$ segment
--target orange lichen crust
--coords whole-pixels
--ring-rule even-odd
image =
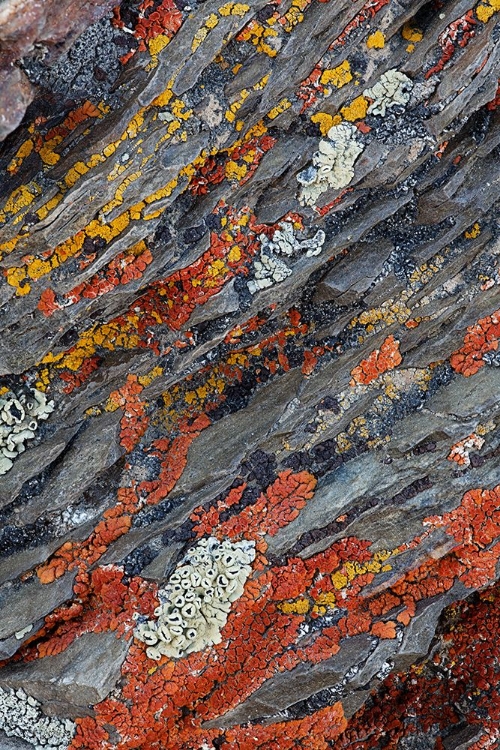
[[[338,87],[347,84],[352,78],[348,61],[344,61],[341,65],[332,69],[328,69],[329,53],[336,52],[345,45],[348,38],[359,29],[370,22],[382,8],[388,4],[390,0],[367,0],[360,10],[344,28],[340,34],[331,42],[326,53],[306,79],[301,83],[296,96],[303,101],[301,114],[315,104],[318,98],[326,93],[328,83],[332,82]]]
[[[29,126],[28,131],[31,135],[19,148],[13,158],[7,166],[6,171],[12,175],[17,173],[25,160],[32,154],[38,154],[43,164],[50,167],[59,161],[60,157],[55,148],[61,148],[64,141],[77,127],[91,118],[101,118],[107,109],[103,106],[97,107],[89,101],[85,101],[78,107],[70,111],[60,124],[47,128],[45,124],[48,118],[39,117]]]
[[[310,473],[285,471],[250,505],[237,512],[246,484],[235,487],[216,507],[216,513],[205,517],[201,508],[192,512],[197,537],[204,533],[224,537],[255,539],[258,553],[253,574],[245,586],[244,596],[236,602],[222,633],[223,642],[202,654],[195,653],[174,662],[166,657],[149,669],[143,645],[132,645],[122,669],[124,685],[120,696],[109,698],[96,706],[96,719],[81,719],[71,748],[115,747],[119,750],[148,745],[152,748],[201,748],[204,742],[218,738],[221,747],[246,747],[255,737],[263,748],[277,737],[285,748],[300,747],[304,730],[314,728],[313,747],[325,748],[347,728],[339,703],[321,710],[302,720],[251,728],[235,726],[230,730],[205,730],[200,723],[219,716],[235,706],[273,674],[305,662],[318,663],[340,650],[343,638],[364,632],[380,639],[392,639],[413,619],[418,602],[450,589],[457,579],[474,588],[493,580],[500,544],[492,544],[500,533],[500,486],[492,490],[476,489],[466,493],[459,507],[449,513],[426,519],[429,531],[396,550],[372,554],[369,543],[348,537],[332,544],[330,548],[307,559],[291,558],[284,566],[270,567],[266,557],[266,534],[272,535],[292,521],[314,493],[315,479]],[[55,615],[56,636],[53,621],[24,650],[25,659],[64,648],[103,607],[88,607],[88,592],[99,586],[99,596],[113,599],[111,615],[106,607],[96,625],[97,632],[108,629],[130,632],[131,624],[126,589],[119,582],[121,570],[108,566],[89,575],[80,573],[75,591],[85,596]],[[398,555],[420,543],[431,530],[441,528],[454,540],[455,547],[439,560],[430,558],[411,571],[392,578],[388,587],[379,587],[371,594],[369,585],[392,568]],[[307,620],[318,620],[339,606],[343,615],[335,622],[317,630],[312,641],[300,643],[300,625]],[[118,581],[108,588],[100,585],[101,576]],[[111,726],[121,739],[112,745],[108,733]],[[151,597],[140,611],[154,607],[154,588]],[[236,511],[230,519],[221,520],[228,510]],[[137,578],[136,588],[145,585]]]
[[[491,315],[481,319],[474,325],[469,327],[462,347],[451,355],[450,363],[454,371],[466,377],[473,375],[484,365],[483,355],[488,352],[497,350],[500,336],[500,310],[497,310]]]
[[[78,302],[83,299],[95,299],[105,294],[120,285],[126,285],[133,281],[141,278],[146,268],[152,261],[153,255],[142,240],[128,250],[119,254],[103,268],[101,269],[88,280],[78,285],[63,295],[60,302],[52,289],[47,289],[41,293],[38,308],[47,318],[56,312]],[[95,259],[96,253],[86,257],[84,261],[80,261],[80,271]]]
[[[407,673],[390,675],[372,695],[367,704],[351,718],[345,731],[336,739],[335,748],[339,750],[360,750],[402,746],[406,739],[409,743],[417,735],[427,746],[442,750],[446,747],[457,747],[464,730],[470,739],[467,746],[472,750],[485,750],[496,746],[500,737],[500,673],[498,667],[498,644],[492,633],[497,633],[500,626],[500,587],[498,583],[470,599],[452,605],[445,611],[442,625],[433,656],[417,666],[412,666]]]
[[[150,52],[154,53],[164,48],[181,27],[183,21],[183,17],[181,12],[172,0],[162,0],[158,2],[154,0],[142,0],[138,7],[138,17],[133,31],[134,35],[139,41],[137,49],[142,52],[149,48]],[[124,28],[125,24],[122,20],[120,12],[120,6],[115,6],[113,22],[117,28]],[[121,61],[124,65],[136,53],[135,49],[122,56]],[[154,42],[159,39],[159,44]]]
[[[351,385],[360,384],[369,384],[380,375],[397,367],[402,361],[402,357],[399,350],[399,341],[395,339],[392,334],[385,339],[380,348],[373,351],[368,358],[364,360],[355,368],[351,372],[352,378]]]
[[[221,203],[215,211],[225,218],[225,227],[220,234],[211,231],[209,249],[190,265],[151,285],[148,290],[136,300],[125,313],[105,323],[95,325],[81,334],[77,343],[65,352],[45,355],[40,364],[40,380],[46,385],[58,376],[65,381],[64,391],[68,393],[81,384],[99,364],[101,354],[118,349],[148,348],[160,355],[160,347],[152,332],[160,325],[176,332],[185,324],[196,307],[205,303],[236,275],[247,275],[249,265],[259,246],[258,235],[262,232],[272,234],[276,228],[257,224],[249,208],[236,213]],[[131,268],[127,280],[142,272],[136,265],[149,263],[149,251],[141,244],[111,263],[107,270],[94,276],[90,281],[66,294],[69,304],[84,296],[99,296],[119,283],[117,269]],[[49,290],[41,296],[40,306],[46,316],[53,314],[60,306],[53,292]],[[300,227],[300,217],[290,214]]]

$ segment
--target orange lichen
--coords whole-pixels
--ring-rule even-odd
[[[438,42],[441,48],[442,52],[441,56],[437,63],[425,74],[426,79],[440,72],[454,55],[457,47],[464,48],[475,35],[475,27],[477,23],[473,10],[469,10],[465,14],[448,25],[438,37]]]
[[[138,395],[144,390],[136,375],[128,375],[125,385],[110,394],[106,409],[110,411],[116,408],[121,408],[125,411],[120,421],[120,444],[129,452],[137,445],[140,439],[147,429],[149,421],[145,413],[146,403],[141,400]]]
[[[182,25],[183,15],[172,0],[163,0],[158,4],[150,0],[142,0],[138,7],[139,15],[134,31],[134,35],[139,41],[138,49],[143,52],[149,47],[153,54],[159,51],[155,46],[151,47],[151,43],[159,37],[165,37],[165,46],[171,38],[175,35]],[[113,24],[119,28],[123,28],[124,24],[121,18],[119,5],[113,11],[114,15]],[[136,51],[132,50],[120,60],[124,65]]]
[[[81,124],[91,118],[102,118],[103,110],[97,107],[87,100],[81,105],[68,113],[63,122],[50,128],[44,134],[43,129],[39,127],[47,122],[47,118],[38,118],[28,129],[32,137],[26,140],[20,147],[6,169],[11,174],[16,174],[26,158],[33,153],[38,153],[44,164],[50,166],[56,164],[60,158],[59,154],[55,151],[56,147],[61,147],[65,138]]]
[[[362,384],[368,384],[374,380],[380,375],[397,367],[402,361],[402,357],[399,350],[399,341],[395,339],[393,335],[389,335],[384,341],[379,349],[375,349],[372,353],[355,368],[351,372],[352,378],[351,385]]]
[[[392,639],[396,637],[396,624],[392,621],[384,622],[378,621],[373,624],[371,630],[372,634],[382,639]]]
[[[454,371],[467,377],[475,374],[478,370],[484,366],[483,355],[487,352],[497,350],[500,336],[500,310],[498,310],[491,315],[481,319],[474,325],[467,328],[467,333],[464,339],[464,345],[458,350],[452,353],[450,360],[450,364]]]
[[[261,750],[292,750],[306,746],[311,750],[328,750],[331,746],[331,741],[335,740],[347,726],[341,703],[337,702],[332,705],[315,712],[311,715],[299,720],[285,721],[280,724],[264,725],[266,724],[254,725],[245,729],[239,727],[226,732],[225,742],[220,746],[222,750],[232,750],[235,746],[241,750],[253,750],[257,747]]]
[[[111,262],[101,269],[87,281],[80,284],[64,294],[60,303],[52,289],[43,290],[37,308],[47,317],[60,310],[78,302],[82,299],[95,299],[107,293],[120,285],[124,285],[141,278],[146,268],[152,262],[153,257],[145,242],[141,240],[128,250],[117,255]],[[80,262],[80,269],[85,268],[97,255],[93,253]]]
[[[475,433],[471,433],[468,437],[454,444],[448,456],[448,460],[456,462],[459,465],[466,467],[470,465],[470,457],[469,455],[471,450],[480,450],[484,444],[485,441],[483,437]]]

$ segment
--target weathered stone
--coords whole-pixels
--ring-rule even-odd
[[[17,453],[10,437],[25,418],[10,396],[0,407],[0,628],[0,686],[22,689],[50,715],[82,718],[73,747],[135,747],[154,750],[323,747],[412,750],[490,747],[498,740],[498,650],[485,634],[498,628],[500,356],[498,2],[457,0],[437,5],[401,0],[270,3],[192,3],[182,0],[51,2],[6,0],[0,3],[0,141],[0,207],[0,395],[40,389],[56,406],[49,418],[35,425]],[[205,574],[177,580],[174,572],[207,537],[252,545],[256,557],[231,599],[238,565],[199,563]],[[8,749],[24,741],[1,738]]]
[[[3,670],[0,680],[0,688],[22,688],[29,694],[39,700],[46,714],[73,718],[77,716],[87,715],[94,704],[104,699],[115,686],[119,678],[121,665],[126,655],[128,648],[128,640],[118,639],[113,633],[101,634],[88,633],[81,636],[61,654],[46,657],[38,662],[9,667]]]

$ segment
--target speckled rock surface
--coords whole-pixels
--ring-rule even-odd
[[[500,468],[499,11],[498,1],[429,3],[383,0],[206,2],[126,0],[110,14],[112,3],[88,3],[72,14],[69,3],[37,10],[36,30],[10,34],[9,63],[23,57],[2,93],[21,81],[27,96],[5,106],[0,154],[0,417],[0,690],[24,690],[47,716],[75,722],[70,750],[231,750],[315,748],[490,748],[500,739],[499,649],[489,638],[500,616],[496,579],[500,549]],[[237,586],[238,564],[201,558],[192,570],[182,563],[213,537],[224,550],[253,549]],[[25,434],[26,406],[36,391],[53,403],[54,410]],[[27,747],[23,736],[7,737],[0,726],[0,747]],[[33,48],[45,40],[54,47],[46,57]]]
[[[35,93],[23,69],[23,58],[36,57],[41,63],[44,59],[49,66],[66,48],[72,46],[76,38],[92,23],[107,15],[115,5],[120,5],[114,0],[85,0],[78,2],[71,0],[1,0],[0,5],[0,141],[19,125],[28,106],[34,97]]]

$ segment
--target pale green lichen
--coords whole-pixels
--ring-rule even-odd
[[[157,661],[163,656],[178,658],[221,642],[220,632],[226,623],[232,603],[241,596],[245,582],[251,571],[251,564],[255,558],[255,543],[251,541],[231,542],[227,540],[220,543],[215,537],[201,540],[187,555],[171,576],[166,587],[158,592],[160,604],[155,610],[156,620],[140,621],[135,630],[135,636],[147,645],[146,653],[148,657]]]
[[[16,457],[26,449],[25,442],[35,437],[39,421],[46,420],[54,408],[53,403],[48,401],[44,393],[36,389],[21,386],[15,391],[9,390],[0,395],[0,476],[10,470]]]
[[[378,82],[371,89],[366,89],[363,93],[367,98],[374,100],[368,109],[368,114],[385,116],[387,109],[399,105],[405,106],[409,101],[413,85],[412,79],[396,69],[391,69],[382,75]]]
[[[311,206],[315,205],[320,195],[330,188],[339,189],[347,186],[354,177],[354,165],[358,157],[364,151],[364,145],[359,139],[359,132],[356,127],[345,121],[330,128],[326,138],[320,140],[318,150],[313,156],[313,164],[298,174],[297,179],[302,186],[299,197],[301,204]]]
[[[44,714],[38,701],[21,689],[14,690],[0,688],[0,729],[9,737],[17,737],[34,746],[35,750],[45,750],[49,748],[56,750],[67,750],[75,732],[75,725],[72,720],[49,717]]]

